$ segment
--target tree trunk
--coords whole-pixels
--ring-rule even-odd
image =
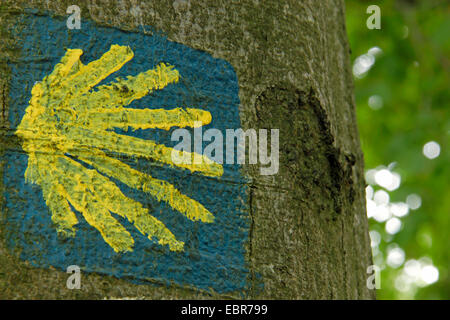
[[[231,64],[237,75],[239,86],[239,115],[243,129],[280,129],[279,172],[274,175],[261,176],[258,166],[244,165],[242,170],[247,178],[248,213],[248,240],[245,250],[245,258],[249,271],[248,286],[239,292],[223,293],[181,287],[177,285],[136,285],[125,280],[94,273],[83,273],[81,290],[67,290],[66,285],[67,273],[49,268],[35,268],[8,250],[6,241],[0,241],[0,298],[99,298],[106,297],[185,298],[208,298],[241,297],[259,299],[370,299],[375,297],[374,291],[366,288],[367,268],[372,264],[365,205],[363,161],[356,121],[351,68],[345,24],[344,1],[288,0],[204,1],[175,0],[127,1],[76,1],[81,10],[81,23],[87,20],[124,30],[140,30],[148,26],[167,35],[169,40],[206,52]],[[66,10],[74,1],[33,1],[5,0],[1,6],[1,99],[3,133],[9,132],[8,114],[11,71],[6,63],[17,56],[7,27],[15,23],[16,16],[26,8],[36,9],[39,14],[67,17]],[[21,150],[19,142],[4,133],[2,148]],[[2,238],[7,238],[8,225],[4,223],[0,226]],[[2,170],[6,164],[2,157]]]

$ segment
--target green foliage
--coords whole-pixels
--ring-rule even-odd
[[[450,7],[448,1],[430,0],[364,1],[346,0],[347,27],[352,53],[352,62],[357,65],[359,61],[367,68],[374,56],[376,61],[367,72],[355,78],[355,92],[359,130],[365,158],[366,180],[374,190],[384,190],[390,195],[389,203],[383,205],[383,192],[374,200],[369,193],[368,204],[374,206],[376,199],[379,205],[368,210],[369,216],[375,214],[378,219],[369,218],[373,243],[374,263],[381,267],[381,289],[376,291],[378,299],[450,299],[450,235],[450,154],[448,150],[450,133],[449,77],[450,71]],[[411,193],[421,197],[421,206],[415,210],[409,209],[407,215],[397,214],[402,226],[398,232],[394,232],[397,220],[387,227],[391,233],[386,231],[386,224],[392,216],[392,209],[387,213],[381,209],[391,208],[393,203],[404,204]],[[381,166],[401,176],[401,184],[396,188],[392,185],[386,190],[374,181],[372,169],[381,170]],[[366,26],[367,6],[377,4],[381,10],[381,30],[369,30]],[[424,156],[423,147],[428,141],[436,141],[440,146],[440,155],[432,160]],[[433,265],[439,270],[439,280],[428,285],[423,279],[431,283],[435,274],[432,267],[424,270],[425,265]],[[383,52],[376,54],[376,50],[367,51],[378,46]],[[391,261],[386,257],[394,247],[401,248],[391,252]],[[382,241],[376,246],[377,231]],[[401,263],[401,250],[405,255],[405,263]],[[400,265],[396,267],[392,261],[395,257]],[[363,60],[355,59],[363,55]]]

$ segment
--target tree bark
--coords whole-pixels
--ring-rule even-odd
[[[254,128],[280,129],[280,169],[276,176],[261,176],[257,167],[244,165],[244,171],[249,178],[250,228],[247,256],[251,277],[249,291],[241,293],[249,299],[371,299],[375,297],[374,291],[367,288],[367,267],[372,264],[365,205],[363,161],[356,121],[349,48],[345,25],[344,1],[289,0],[219,1],[160,0],[142,1],[84,0],[76,2],[81,9],[81,18],[128,31],[150,26],[165,33],[169,39],[206,52],[231,63],[239,78],[240,115],[243,129]],[[34,268],[9,252],[0,240],[0,298],[97,298],[110,297],[177,298],[223,298],[228,296],[172,286],[141,286],[111,277],[84,273],[82,290],[67,290],[64,285],[68,275],[60,271]],[[5,25],[13,23],[15,15],[27,8],[34,8],[40,12],[66,16],[66,9],[73,1],[32,1],[5,0],[1,7],[1,57],[2,69],[0,98],[2,109],[2,127],[7,128],[9,70],[5,61],[15,54]],[[241,296],[237,293],[230,296],[236,298]],[[10,142],[3,140],[4,148]]]

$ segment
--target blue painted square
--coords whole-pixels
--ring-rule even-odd
[[[39,186],[25,182],[24,176],[28,155],[21,150],[6,150],[5,155],[4,181],[6,202],[4,226],[8,246],[22,258],[37,267],[54,267],[65,271],[69,265],[79,265],[83,272],[94,272],[111,275],[141,283],[146,282],[173,283],[207,290],[211,288],[220,293],[242,291],[248,287],[248,271],[245,259],[249,228],[248,205],[248,191],[238,165],[224,165],[224,175],[219,178],[206,177],[186,171],[156,164],[144,159],[132,158],[120,159],[134,168],[174,185],[179,191],[203,204],[215,217],[215,223],[205,224],[190,221],[163,202],[159,202],[147,194],[130,188],[118,181],[112,179],[126,196],[138,201],[167,226],[178,239],[185,242],[185,251],[180,253],[172,252],[166,247],[150,241],[123,218],[115,216],[133,236],[135,243],[133,252],[117,253],[105,242],[98,231],[89,225],[80,214],[76,212],[78,220],[77,231],[75,238],[63,238],[58,236]],[[212,115],[212,122],[203,129],[216,128],[222,131],[225,137],[225,130],[240,128],[238,88],[238,80],[232,66],[224,60],[214,58],[209,54],[169,40],[156,32],[150,35],[99,26],[83,19],[81,30],[68,30],[65,20],[53,17],[26,14],[19,16],[13,32],[21,47],[20,57],[9,64],[12,72],[10,88],[9,119],[13,133],[20,122],[29,103],[32,86],[51,72],[69,47],[83,49],[82,63],[86,64],[101,57],[114,44],[130,46],[134,54],[134,58],[100,84],[107,83],[118,77],[124,78],[153,68],[161,62],[173,65],[180,72],[180,81],[133,102],[129,107],[138,108],[159,108],[190,107],[208,110]],[[173,129],[168,131],[155,129],[119,132],[145,139],[151,139],[170,147],[176,145],[170,140]]]

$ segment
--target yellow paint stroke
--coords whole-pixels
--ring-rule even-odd
[[[212,118],[208,111],[193,108],[153,109],[143,109],[125,108],[133,101],[142,98],[152,91],[164,89],[169,84],[178,82],[180,73],[172,66],[161,63],[155,68],[124,79],[117,79],[111,83],[94,88],[98,83],[116,71],[133,58],[133,51],[127,46],[113,45],[100,59],[85,65],[79,60],[84,51],[77,49],[69,49],[50,75],[34,85],[31,99],[16,133],[22,140],[22,147],[28,154],[28,164],[25,174],[26,181],[40,185],[53,222],[58,232],[68,236],[74,236],[76,232],[77,218],[71,207],[78,211],[88,223],[99,231],[105,241],[117,252],[132,251],[134,240],[131,235],[110,213],[116,214],[127,219],[143,234],[174,251],[182,251],[185,243],[178,240],[164,224],[153,216],[140,203],[125,196],[116,184],[105,176],[112,177],[135,189],[143,191],[164,202],[191,220],[209,223],[214,221],[214,215],[197,201],[184,195],[168,182],[154,178],[106,154],[112,152],[135,157],[140,157],[210,176],[222,176],[223,167],[205,156],[193,153],[181,152],[184,158],[201,158],[202,162],[174,164],[172,160],[173,149],[153,141],[115,133],[110,129],[159,129],[168,130],[173,127],[193,127],[210,123]],[[81,163],[89,164],[93,169],[88,168]]]

